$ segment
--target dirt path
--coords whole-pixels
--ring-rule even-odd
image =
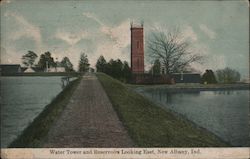
[[[44,147],[129,147],[133,146],[133,142],[128,135],[122,124],[119,120],[116,113],[113,108],[106,94],[96,76],[92,74],[89,74],[84,76],[78,87],[71,98],[70,103],[66,107],[62,114],[57,121],[52,127],[49,132],[47,140],[44,145]]]

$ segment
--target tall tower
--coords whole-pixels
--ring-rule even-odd
[[[144,72],[144,41],[143,28],[143,24],[139,25],[134,25],[132,22],[131,25],[131,70],[133,74],[143,74]]]

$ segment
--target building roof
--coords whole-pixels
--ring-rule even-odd
[[[41,68],[37,67],[31,67],[32,70],[34,70],[34,72],[43,72],[43,70]],[[29,68],[27,67],[23,67],[21,68],[22,72],[24,72]]]
[[[20,73],[22,71],[21,68],[20,64],[0,64],[0,70],[1,74],[7,74],[16,73]]]
[[[23,72],[36,72],[30,67],[29,67]]]

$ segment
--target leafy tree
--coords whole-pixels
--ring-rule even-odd
[[[217,70],[216,73],[217,80],[221,83],[236,83],[234,82],[240,81],[240,76],[241,76],[239,72],[235,70],[228,67],[225,67],[227,68]]]
[[[64,57],[61,62],[60,64],[63,68],[64,67],[66,72],[70,72],[75,71],[73,69],[73,65],[70,61],[68,57]]]
[[[197,62],[201,62],[202,58],[203,58],[201,55],[195,54],[190,51],[190,43],[187,41],[183,40],[183,37],[181,37],[181,34],[177,29],[174,31],[166,33],[162,31],[153,32],[148,41],[148,47],[150,54],[149,56],[154,59],[159,59],[163,66],[167,74],[170,74],[176,72],[180,72],[186,69],[186,67],[190,66],[191,63]]]
[[[36,53],[32,51],[28,51],[28,53],[22,56],[22,63],[26,66],[28,67],[31,66],[29,67],[33,66],[34,63],[37,57],[38,57]]]
[[[122,71],[123,75],[122,75],[126,82],[128,82],[130,80],[131,76],[131,70],[127,61],[124,61],[123,66],[123,70]]]
[[[115,78],[119,79],[121,77],[123,64],[120,59],[115,60],[111,59],[110,60],[106,68],[107,68],[106,73]]]
[[[47,67],[48,64],[48,68],[53,67],[57,66],[56,65],[56,64],[53,57],[51,57],[51,53],[48,51],[46,52],[45,53],[40,55],[40,60],[39,58],[38,66],[41,70],[45,70]]]
[[[98,59],[96,65],[97,72],[105,72],[105,71],[107,64],[107,63],[104,57],[101,55]]]
[[[96,68],[98,72],[103,72],[121,81],[126,82],[130,80],[131,74],[131,70],[127,61],[122,62],[120,59],[114,60],[115,59],[110,59],[108,63],[106,62],[105,58],[101,55],[98,59],[96,63]]]
[[[84,72],[88,71],[89,67],[90,64],[89,64],[87,56],[85,53],[81,53],[80,58],[78,69],[79,72]]]
[[[154,62],[154,63],[151,69],[150,68],[150,73],[152,73],[154,75],[159,75],[161,72],[161,64],[159,59],[156,59]]]
[[[123,64],[121,60],[119,59],[116,60],[112,62],[114,63],[111,64],[113,72],[112,70],[112,72],[114,77],[118,79],[121,79],[122,78],[122,74]]]
[[[107,64],[105,68],[105,73],[113,77],[114,77],[113,74],[114,76],[113,71],[113,66],[114,60],[111,58]]]
[[[217,83],[217,81],[215,77],[214,72],[211,70],[206,70],[206,71],[202,76],[202,81],[203,83],[212,84]]]

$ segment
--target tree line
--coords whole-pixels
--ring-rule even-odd
[[[206,71],[202,76],[202,83],[213,84],[220,83],[224,83],[226,84],[239,82],[240,80],[241,75],[240,74],[237,70],[232,69],[228,67],[227,67],[223,69],[217,69],[215,73],[211,70],[206,70]]]
[[[22,63],[27,67],[36,67],[37,70],[42,71],[46,71],[47,68],[56,67],[63,67],[65,68],[65,72],[75,72],[73,65],[68,57],[63,57],[61,61],[55,61],[50,52],[48,51],[40,55],[38,62],[36,64],[35,62],[38,57],[38,56],[35,52],[31,51],[28,51],[28,53],[24,54],[21,59],[22,59]],[[81,72],[85,72],[89,70],[89,66],[90,66],[87,56],[83,51],[80,56],[80,58],[78,66],[78,71]]]
[[[213,70],[209,69],[208,69],[202,74],[201,78],[201,82],[204,83],[210,84],[223,83],[235,83],[239,81],[241,76],[239,72],[238,71],[228,67],[227,67],[223,69],[219,69],[214,72]],[[164,67],[162,67],[160,60],[156,59],[153,64],[149,71],[150,74],[157,75],[164,74]],[[184,71],[184,73],[188,73],[188,71]]]
[[[131,75],[131,71],[128,62],[126,61],[123,62],[119,59],[113,60],[115,59],[110,59],[108,63],[102,55],[98,58],[98,59],[96,63],[96,71],[98,72],[102,72],[107,74],[121,81],[125,82],[129,82]]]

